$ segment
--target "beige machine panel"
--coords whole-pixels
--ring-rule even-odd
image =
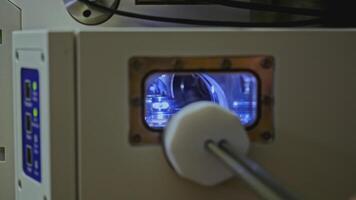
[[[209,29],[133,29],[123,29],[101,32],[78,32],[77,37],[77,55],[78,157],[79,196],[80,200],[155,199],[187,200],[204,199],[209,200],[256,199],[257,197],[237,178],[216,187],[204,187],[180,178],[169,165],[159,144],[135,146],[129,143],[130,120],[129,107],[129,60],[133,57],[141,56],[152,57],[189,57],[269,55],[275,57],[274,88],[274,123],[275,141],[265,144],[252,144],[250,155],[275,176],[279,180],[303,199],[347,199],[356,194],[356,150],[355,117],[356,85],[353,80],[356,73],[355,49],[356,35],[355,30],[341,30],[337,31],[325,30],[252,30],[230,29],[219,30]]]

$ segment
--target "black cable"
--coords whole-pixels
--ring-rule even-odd
[[[300,15],[319,17],[321,17],[325,16],[326,12],[326,11],[320,9],[302,8],[290,7],[275,5],[249,2],[245,2],[234,0],[206,0],[208,3],[221,5],[224,6],[238,8],[242,9],[246,9],[262,11],[267,11],[283,13],[289,14]]]
[[[100,10],[118,15],[128,17],[141,19],[155,21],[184,24],[195,25],[207,26],[218,27],[295,27],[315,25],[320,25],[323,21],[322,19],[318,18],[307,20],[294,21],[282,22],[273,22],[269,23],[261,22],[249,22],[227,21],[222,21],[202,20],[179,18],[164,17],[147,15],[143,14],[136,13],[118,10],[106,7],[88,0],[77,0],[86,4]]]
[[[356,14],[355,10],[354,1],[332,0],[324,0],[325,7],[328,12],[327,11],[327,15],[325,18],[325,27],[331,27],[335,28],[346,27],[350,28],[351,27],[356,27]]]

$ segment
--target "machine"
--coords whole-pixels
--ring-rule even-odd
[[[259,0],[243,1],[233,0],[58,0],[0,0],[0,200],[22,199],[115,199],[121,197],[128,199],[155,198],[168,198],[170,193],[177,198],[180,193],[186,194],[185,198],[229,198],[233,195],[240,195],[244,198],[256,198],[239,179],[218,184],[213,190],[177,177],[178,171],[167,157],[164,135],[171,119],[192,103],[209,101],[235,116],[243,128],[239,133],[247,134],[252,145],[249,157],[258,161],[278,180],[293,192],[301,193],[300,197],[313,198],[325,197],[320,191],[330,188],[327,182],[321,180],[329,169],[341,171],[331,175],[331,179],[339,183],[343,180],[345,187],[337,187],[334,194],[326,197],[351,197],[354,173],[351,169],[355,165],[351,158],[353,135],[338,136],[352,132],[352,120],[354,94],[350,78],[353,72],[352,63],[354,29],[331,30],[320,27],[355,27],[353,7],[345,2],[322,0],[309,0],[294,2],[286,0]],[[286,27],[309,26],[309,29],[244,29],[240,27]],[[121,27],[172,27],[172,29],[136,28],[125,28]],[[326,165],[326,154],[338,155]],[[301,165],[302,154],[311,155],[304,161],[309,165]],[[207,130],[215,130],[212,123],[203,120],[208,126]],[[96,137],[98,132],[108,134],[102,137]],[[26,30],[21,33],[11,34],[16,30]],[[306,171],[306,176],[302,180],[301,171]],[[33,29],[41,29],[53,31],[29,31]],[[236,28],[210,28],[231,26]],[[117,190],[114,183],[123,189]]]
[[[251,143],[248,156],[257,162],[300,199],[350,199],[355,193],[356,174],[354,121],[356,90],[353,77],[356,72],[354,46],[356,39],[355,31],[351,29],[300,29],[296,30],[207,28],[152,29],[146,28],[121,28],[117,29],[65,31],[26,31],[14,33],[13,42],[14,127],[16,150],[16,199],[67,200],[166,199],[255,199],[259,198],[239,178],[215,181],[211,184],[199,184],[182,176],[162,143],[168,144],[165,136],[170,119],[195,102],[208,101],[229,112],[232,117],[241,122],[242,131],[236,127],[236,134],[244,133]],[[220,127],[221,134],[235,130],[223,125],[225,120],[210,121],[204,117],[192,117],[193,122],[197,119],[208,127]],[[178,130],[189,127],[183,124]]]

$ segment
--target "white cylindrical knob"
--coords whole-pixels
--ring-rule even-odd
[[[234,176],[234,173],[227,168],[222,163],[209,153],[205,147],[206,141],[211,140],[217,142],[224,140],[228,141],[234,151],[241,154],[247,154],[250,143],[246,132],[239,119],[235,114],[216,104],[209,102],[198,102],[187,106],[173,116],[165,130],[163,140],[165,152],[169,161],[175,170],[180,176],[206,186],[212,186],[220,183]]]

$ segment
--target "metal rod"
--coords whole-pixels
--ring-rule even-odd
[[[295,200],[296,198],[280,184],[275,181],[260,165],[244,156],[244,155],[233,154],[229,147],[227,142],[223,141],[219,145],[212,141],[207,141],[206,144],[207,149],[220,160],[228,167],[236,173],[237,175],[263,198],[269,200]]]

